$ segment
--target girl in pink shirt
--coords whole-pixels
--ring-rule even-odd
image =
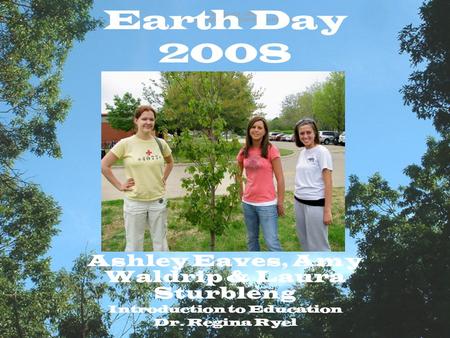
[[[245,191],[242,187],[242,180],[240,177],[241,187],[241,195],[245,222],[247,227],[248,241],[248,251],[260,251],[259,240],[259,229],[261,225],[266,244],[269,251],[280,251],[282,250],[278,237],[278,216],[284,216],[284,206],[283,208],[285,186],[279,150],[274,145],[269,142],[267,122],[263,117],[255,117],[249,121],[247,129],[245,146],[241,149],[237,157],[238,164],[241,174],[245,170],[247,180],[245,186]],[[273,180],[274,175],[277,182],[277,191],[275,191]]]

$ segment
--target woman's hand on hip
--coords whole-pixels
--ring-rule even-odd
[[[120,191],[129,191],[133,190],[135,183],[133,178],[129,178],[126,182],[121,185]]]

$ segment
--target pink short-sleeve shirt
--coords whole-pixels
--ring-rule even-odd
[[[264,203],[276,201],[276,194],[273,179],[273,170],[272,161],[280,156],[279,150],[273,145],[269,145],[268,150],[268,158],[261,157],[261,149],[252,147],[249,150],[247,159],[244,156],[242,148],[237,157],[238,163],[243,163],[243,167],[245,170],[247,180],[245,186],[243,201],[253,203]]]

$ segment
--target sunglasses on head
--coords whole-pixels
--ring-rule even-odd
[[[299,125],[309,124],[313,124],[317,123],[311,118],[305,118],[300,120],[296,123],[296,127],[301,126]]]

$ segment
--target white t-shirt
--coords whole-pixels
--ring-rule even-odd
[[[295,196],[304,200],[317,200],[325,197],[325,189],[322,172],[325,169],[333,170],[332,165],[332,158],[328,149],[321,145],[317,145],[310,149],[303,148],[300,152],[296,167],[295,186]]]

